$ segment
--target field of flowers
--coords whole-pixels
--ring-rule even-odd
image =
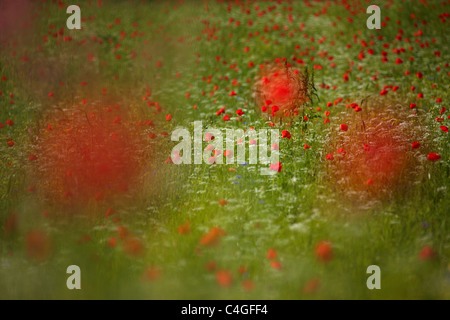
[[[289,1],[200,0],[154,1],[122,0],[60,1],[2,0],[0,10],[0,299],[450,299],[450,105],[450,16],[450,0],[390,1],[315,0]],[[224,163],[241,146],[252,148],[257,141],[243,137],[233,150],[217,147],[217,131],[278,129],[280,142],[269,144],[269,152],[279,152],[279,160],[269,165],[248,162]],[[179,142],[171,136],[178,127],[189,133],[188,140],[206,150],[202,163],[182,164],[176,160],[187,159],[190,152],[172,152]],[[66,8],[73,3],[81,8],[81,29],[68,30]],[[69,265],[80,266],[82,290],[69,290],[66,285]],[[378,5],[381,10],[381,29],[367,29],[367,6]],[[370,264],[381,269],[381,289],[369,290],[366,284]],[[203,131],[196,140],[194,124],[201,120]],[[260,174],[263,166],[273,175]]]

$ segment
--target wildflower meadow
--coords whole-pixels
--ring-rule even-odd
[[[231,299],[248,300],[349,299],[450,299],[450,94],[450,0],[324,0],[274,1],[178,0],[166,1],[116,0],[0,0],[0,299]],[[379,9],[367,12],[372,4]]]

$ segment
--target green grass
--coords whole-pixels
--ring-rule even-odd
[[[378,1],[387,24],[380,31],[366,29],[366,11],[352,16],[343,5],[315,3],[309,8],[301,1],[290,3],[263,2],[241,7],[209,2],[207,12],[202,2],[155,2],[111,1],[99,6],[82,4],[83,30],[67,30],[64,25],[68,15],[54,3],[36,3],[31,10],[37,14],[29,28],[15,34],[1,37],[0,74],[8,79],[0,82],[0,123],[12,118],[16,125],[1,128],[0,164],[0,299],[132,299],[449,299],[449,239],[450,137],[439,126],[449,126],[448,111],[443,114],[443,122],[434,121],[442,107],[449,109],[449,34],[438,16],[450,8],[432,0],[427,8],[419,2],[396,1],[389,7]],[[252,94],[260,65],[284,57],[291,62],[294,54],[306,62],[298,68],[313,71],[317,96],[303,110],[308,122],[299,117],[277,121],[276,129],[290,131],[292,139],[280,139],[281,172],[273,176],[260,176],[259,165],[178,165],[165,163],[176,143],[169,139],[176,126],[187,127],[193,135],[193,121],[202,120],[204,128],[269,128],[269,120],[261,116]],[[121,125],[133,128],[138,121],[152,120],[155,126],[136,127],[134,132],[142,137],[140,172],[127,194],[100,200],[58,200],[65,190],[49,187],[58,154],[65,152],[56,145],[52,154],[41,156],[49,122],[58,130],[68,129],[74,113],[92,111],[117,104],[129,120]],[[382,196],[365,192],[367,186],[346,189],[337,183],[335,167],[346,163],[326,160],[325,155],[361,136],[360,122],[376,123],[377,111],[385,111],[384,124],[394,120],[392,134],[397,136],[411,163],[402,171],[400,180],[383,186]],[[41,263],[29,258],[26,236],[32,229],[40,229],[49,237],[52,249]],[[131,236],[141,240],[144,250],[135,256],[126,253],[116,227],[125,226]],[[66,268],[73,263],[81,268],[82,290],[66,289]],[[367,290],[367,266],[375,264],[381,267],[381,290]],[[324,239],[332,243],[334,258],[326,264],[315,257],[315,246]],[[219,227],[227,232],[216,246],[202,246],[198,241],[213,227]],[[224,289],[217,283],[215,271],[206,270],[210,261],[233,275],[233,283]],[[270,247],[275,249],[283,269],[277,271],[266,256]],[[434,259],[421,260],[418,255],[427,244],[437,253]],[[150,89],[149,101],[157,101],[162,109],[158,114],[142,100]],[[360,61],[361,39],[375,51]],[[319,279],[318,289],[306,294],[303,287],[312,279]],[[156,279],[142,279],[149,267],[159,270]],[[385,97],[378,96],[385,85],[400,86]],[[215,112],[224,106],[231,120],[225,123]],[[441,160],[434,162],[425,160],[429,151],[441,154]],[[178,234],[178,228],[190,220],[190,233]],[[345,104],[356,102],[364,109],[358,114]],[[339,134],[339,123],[347,122],[350,131]],[[245,290],[242,280],[252,280],[255,289]],[[410,150],[413,137],[420,141],[421,149]],[[268,12],[260,18],[255,14],[255,5]],[[241,121],[234,120],[237,108],[245,111]],[[106,244],[111,236],[118,239],[114,249]],[[13,228],[7,226],[13,214],[18,218]],[[64,28],[64,35],[54,39],[52,33]],[[344,100],[331,108],[325,105],[339,98]],[[214,29],[218,40],[208,39],[208,32]],[[330,110],[330,123],[324,125],[325,111]],[[28,161],[31,152],[40,156],[36,162]],[[381,51],[388,52],[388,62],[383,64]],[[116,211],[111,217],[104,217],[108,207]],[[397,55],[390,50],[403,47],[407,50]],[[12,138],[16,145],[8,147],[6,137]],[[226,88],[237,91],[237,96],[229,96]],[[398,29],[403,29],[403,38],[397,40]],[[34,192],[26,192],[30,185],[37,186]],[[328,13],[315,17],[326,6]],[[349,82],[343,82],[344,73],[349,73]],[[26,50],[29,61],[20,60]],[[416,99],[418,92],[424,93],[424,99]],[[414,110],[409,109],[410,102],[418,104]],[[170,122],[164,120],[167,114],[174,116]],[[219,205],[219,199],[226,199],[227,205]],[[159,136],[149,140],[150,131]],[[73,41],[62,41],[69,34]],[[404,64],[394,63],[398,56]],[[413,36],[420,28],[422,36]],[[356,198],[348,191],[356,189]],[[79,241],[88,234],[89,241]],[[229,68],[235,63],[239,71]],[[312,148],[303,150],[305,142]],[[246,273],[237,272],[242,265]]]

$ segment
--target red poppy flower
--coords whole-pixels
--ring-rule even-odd
[[[273,118],[275,114],[278,110],[279,112],[279,107],[275,105],[271,107],[271,112]]]
[[[258,103],[268,106],[272,106],[272,112],[271,117],[283,117],[290,116],[294,110],[308,101],[308,94],[310,89],[310,83],[309,74],[306,72],[301,72],[293,68],[289,64],[284,65],[279,61],[275,60],[275,63],[271,65],[262,65],[262,71],[261,80],[256,83],[257,88],[255,88],[258,93]],[[277,105],[275,109],[273,105]]]
[[[254,282],[252,280],[246,279],[247,280],[243,280],[242,283],[243,288],[247,291],[252,291],[254,288]]]
[[[277,162],[279,163],[271,164],[269,168],[269,169],[273,171],[281,172],[282,167],[281,162]]]
[[[271,267],[277,270],[281,270],[282,269],[282,265],[279,261],[275,261],[273,259],[270,263]]]
[[[278,256],[278,255],[275,249],[271,248],[270,248],[267,253],[266,258],[270,260],[273,260],[277,258]]]
[[[441,156],[441,155],[434,153],[429,153],[427,157],[428,159],[428,160],[432,161],[436,161],[440,160]]]
[[[158,279],[161,275],[161,271],[159,268],[152,266],[146,269],[144,274],[143,276],[143,280],[154,281]]]
[[[247,268],[244,266],[240,266],[238,269],[239,276],[240,275],[245,275],[243,274],[247,273]]]
[[[427,260],[435,258],[437,255],[437,254],[431,246],[427,245],[421,249],[421,250],[419,254],[419,259],[422,260]]]
[[[116,116],[113,121],[115,124],[121,124],[121,118],[118,116]]]
[[[216,227],[212,227],[208,233],[203,236],[202,237],[199,241],[200,245],[205,246],[213,246],[218,244],[221,237],[227,234],[223,229]]]
[[[117,233],[119,237],[123,240],[127,237],[129,233],[127,228],[124,226],[118,226],[117,229]]]
[[[333,251],[331,243],[327,241],[321,241],[316,245],[315,250],[315,254],[317,259],[321,262],[327,263],[333,259]]]
[[[283,130],[282,133],[282,138],[284,138],[291,139],[291,135],[289,131],[287,130]]]
[[[137,238],[127,238],[123,244],[123,249],[125,253],[131,256],[139,256],[143,253],[144,249],[144,248],[143,244],[141,240]]]
[[[344,155],[346,154],[346,152],[343,148],[339,148],[338,150],[337,148],[337,153]]]
[[[205,265],[206,270],[210,272],[211,272],[215,271],[217,267],[217,263],[214,261],[208,261]]]
[[[26,254],[29,259],[35,262],[42,262],[48,259],[51,253],[52,249],[51,241],[47,234],[43,231],[39,230],[32,230],[27,233],[25,238],[26,248]]]
[[[117,245],[117,239],[114,237],[110,237],[107,242],[107,245],[112,248],[115,248]]]
[[[105,217],[108,217],[112,215],[113,213],[114,215],[114,210],[112,208],[108,208],[105,214]]]

